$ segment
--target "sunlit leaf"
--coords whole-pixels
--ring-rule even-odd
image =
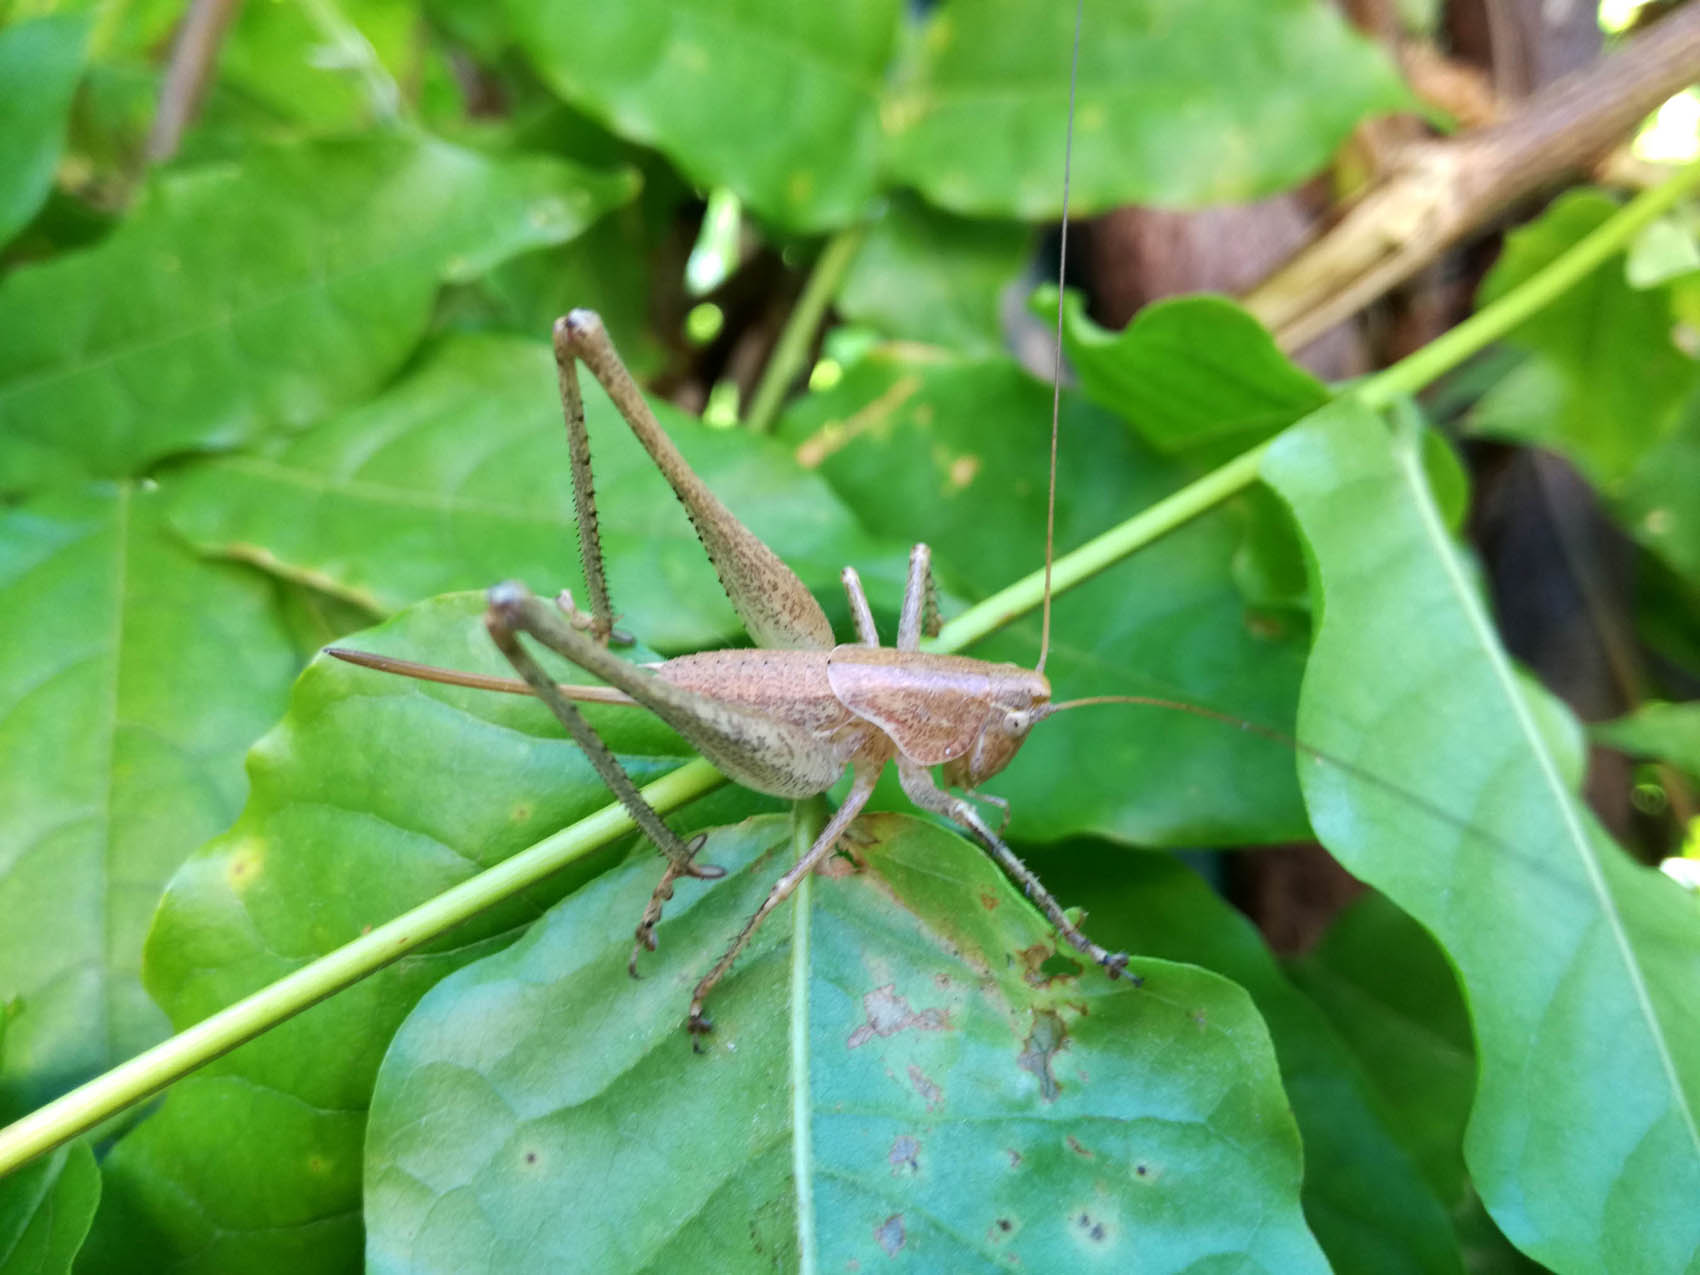
[[[1675,703],[1647,702],[1622,718],[1590,727],[1590,734],[1596,740],[1626,752],[1667,762],[1700,781],[1700,702]]]
[[[702,187],[725,185],[779,223],[797,229],[821,229],[860,217],[873,196],[879,144],[878,98],[897,37],[901,7],[897,0],[863,0],[822,6],[763,0],[730,6],[713,0],[630,0],[618,5],[573,8],[513,2],[506,7],[517,40],[543,76],[564,98],[597,116],[623,136],[658,147]]]
[[[1195,1269],[1218,1262],[1284,1272],[1326,1268],[1298,1210],[1299,1153],[1266,1034],[1242,991],[1204,970],[1141,958],[1142,988],[1066,961],[1046,966],[1054,936],[981,853],[947,832],[903,816],[877,816],[858,835],[863,871],[810,880],[762,929],[710,1006],[717,1027],[698,1058],[681,1024],[690,989],[791,856],[788,821],[759,820],[715,833],[703,854],[732,870],[724,881],[681,884],[640,983],[624,977],[630,923],[652,887],[652,864],[614,871],[556,908],[519,944],[454,976],[422,1001],[396,1039],[380,1072],[367,1151],[368,1270],[391,1271],[743,1269],[874,1269],[895,1258],[929,1270]]]
[[[1161,301],[1145,306],[1119,334],[1099,327],[1087,317],[1080,293],[1066,293],[1064,316],[1065,349],[1085,393],[1132,424],[1151,445],[1169,453],[1206,444],[1231,443],[1248,447],[1328,402],[1328,389],[1282,353],[1266,330],[1249,314],[1224,298],[1196,296]],[[1056,303],[1053,290],[1039,304],[1047,310]]]
[[[0,490],[24,487],[64,473],[131,474],[172,452],[229,448],[279,426],[300,426],[369,392],[403,360],[422,332],[439,281],[474,274],[518,250],[566,239],[633,192],[630,175],[594,173],[553,159],[493,159],[442,144],[396,137],[258,149],[241,163],[212,165],[160,177],[120,228],[94,248],[15,272],[0,290]]]
[[[1293,507],[1315,563],[1322,621],[1306,676],[1299,733],[1350,765],[1304,765],[1306,798],[1317,833],[1349,869],[1381,890],[1434,934],[1458,970],[1471,1010],[1481,1071],[1465,1152],[1478,1189],[1501,1229],[1529,1255],[1558,1269],[1636,1271],[1686,1269],[1700,1252],[1700,1216],[1682,1203],[1700,1196],[1700,934],[1690,902],[1673,882],[1632,863],[1582,809],[1564,779],[1425,489],[1414,439],[1390,439],[1375,418],[1349,402],[1330,407],[1276,443],[1263,472]],[[1360,772],[1397,776],[1422,806],[1361,781]]]
[[[23,1008],[9,1028],[0,1088],[16,1104],[39,1102],[162,1037],[166,1022],[139,982],[142,938],[162,884],[198,843],[229,822],[242,801],[242,751],[277,717],[296,664],[266,582],[245,569],[200,561],[169,534],[154,496],[125,484],[64,493],[23,504],[0,515],[0,612],[12,618],[0,649],[0,806],[0,1000],[22,995]]]
[[[1384,55],[1347,26],[1333,7],[1308,0],[1093,0],[1086,4],[1079,50],[1070,203],[1078,211],[1100,211],[1125,203],[1188,206],[1250,200],[1287,187],[1320,169],[1356,123],[1367,115],[1404,108],[1410,100]],[[1050,218],[1061,209],[1064,140],[1067,135],[1074,6],[1046,0],[961,0],[934,9],[918,41],[919,54],[883,105],[890,173],[941,207],[968,214]]]

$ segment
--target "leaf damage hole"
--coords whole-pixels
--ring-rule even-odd
[[[997,1217],[988,1229],[987,1235],[989,1241],[995,1244],[1009,1240],[1014,1234],[1017,1228],[1015,1222],[1009,1217]]]
[[[906,1235],[901,1214],[895,1214],[888,1217],[875,1231],[875,1240],[888,1257],[896,1255],[905,1245]]]

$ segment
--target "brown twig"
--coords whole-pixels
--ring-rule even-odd
[[[177,152],[183,134],[199,107],[225,32],[241,0],[193,0],[177,32],[146,147],[146,159],[150,165],[170,160]]]
[[[1551,83],[1494,126],[1455,138],[1412,143],[1399,151],[1385,177],[1353,205],[1336,225],[1241,299],[1288,350],[1302,346],[1410,277],[1452,245],[1515,200],[1579,170],[1606,153],[1658,105],[1700,77],[1700,4],[1682,7],[1596,65]]]

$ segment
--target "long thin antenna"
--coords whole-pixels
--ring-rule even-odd
[[[1077,0],[1072,45],[1060,229],[1057,301],[1057,319],[1053,353],[1053,396],[1051,422],[1044,582],[1041,645],[1036,671],[1043,673],[1048,656],[1052,613],[1052,578],[1053,574],[1063,329],[1063,290],[1066,278],[1073,133],[1081,31],[1083,22],[1084,0]]]

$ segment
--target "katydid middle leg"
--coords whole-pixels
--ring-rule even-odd
[[[992,858],[1042,912],[1061,936],[1114,977],[1125,974],[1129,958],[1125,953],[1113,953],[1092,940],[1072,921],[1038,878],[981,819],[968,801],[938,787],[929,769],[900,756],[896,759],[900,780],[907,797],[918,806],[949,819],[974,833]],[[1130,976],[1137,985],[1138,976]]]

